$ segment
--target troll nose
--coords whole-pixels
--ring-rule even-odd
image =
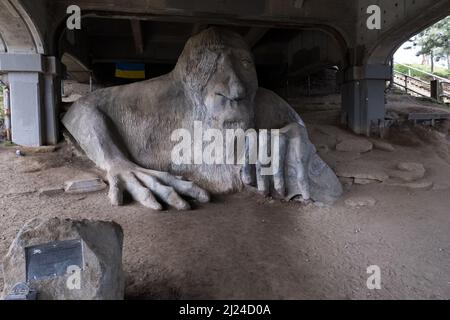
[[[233,75],[228,78],[228,81],[225,81],[225,85],[217,93],[217,94],[226,98],[229,100],[235,101],[239,101],[244,99],[246,95],[246,90],[244,85],[240,79],[236,76]]]
[[[230,84],[230,92],[229,99],[235,101],[239,101],[244,99],[246,94],[246,92],[245,88],[242,83],[238,82],[234,82]]]

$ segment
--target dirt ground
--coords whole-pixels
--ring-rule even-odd
[[[362,185],[353,183],[351,179],[343,179],[346,192],[334,206],[323,206],[311,203],[283,202],[262,197],[249,191],[238,194],[216,197],[208,204],[195,204],[195,210],[186,212],[166,211],[156,213],[132,202],[122,207],[111,207],[105,191],[90,194],[46,196],[39,193],[40,188],[57,185],[88,172],[99,173],[88,160],[73,155],[68,145],[63,143],[56,152],[16,157],[14,147],[0,147],[0,256],[4,255],[20,227],[30,218],[58,216],[77,219],[84,218],[113,220],[122,225],[125,234],[123,263],[126,276],[126,298],[131,299],[450,299],[450,145],[446,123],[436,128],[403,125],[392,129],[385,139],[396,149],[392,152],[376,149],[360,154],[336,152],[335,148],[337,136],[348,137],[352,134],[333,125],[337,118],[336,103],[324,108],[299,108],[307,124],[312,139],[327,162],[335,169],[360,167],[373,173],[389,172],[401,161],[421,162],[427,171],[419,182],[429,182],[419,189],[381,182]],[[394,98],[387,100],[391,110],[400,113],[408,108],[424,108],[422,103],[405,98]],[[381,290],[368,290],[366,268],[377,264],[381,270]],[[351,206],[348,199],[375,199],[375,204]]]

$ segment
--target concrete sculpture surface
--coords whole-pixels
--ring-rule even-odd
[[[299,195],[306,199],[327,203],[331,203],[341,195],[342,187],[334,172],[321,160],[309,139],[304,123],[296,112],[281,98],[271,91],[258,87],[257,75],[250,50],[242,37],[234,32],[218,28],[209,28],[189,39],[173,71],[168,74],[152,79],[127,85],[97,90],[74,103],[63,118],[64,125],[94,163],[107,172],[110,201],[116,205],[122,204],[124,191],[129,192],[134,200],[151,209],[160,210],[162,202],[181,210],[189,209],[190,205],[183,197],[191,197],[203,202],[209,201],[210,194],[240,191],[246,185],[254,185],[264,194],[286,199]],[[241,129],[246,132],[251,129],[259,133],[257,141],[246,139],[245,150],[255,145],[261,146],[262,129],[277,130],[278,138],[268,137],[266,141],[278,141],[276,149],[271,150],[271,159],[279,164],[272,174],[263,173],[265,166],[258,157],[256,162],[246,161],[237,163],[205,162],[205,154],[198,155],[195,148],[198,123],[203,130],[214,129],[209,141],[225,140],[216,133]],[[174,161],[174,151],[181,143],[173,135],[181,129],[192,134],[193,142],[183,140],[184,145],[193,146],[193,154],[184,150],[182,160],[187,158],[193,161]],[[208,139],[200,132],[200,146],[205,152]],[[224,159],[217,154],[222,152],[216,148],[216,159]]]

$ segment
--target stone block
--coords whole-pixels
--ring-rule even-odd
[[[100,178],[96,177],[85,177],[87,178],[73,179],[75,180],[66,181],[64,185],[65,192],[68,193],[85,193],[94,192],[102,190],[106,188],[106,185]]]
[[[336,145],[336,149],[337,151],[362,153],[372,150],[373,146],[372,142],[362,138],[357,138],[353,139],[346,139]]]
[[[3,298],[10,294],[18,283],[26,283],[31,290],[37,293],[37,300],[97,300],[124,299],[124,277],[122,269],[122,256],[123,234],[122,228],[117,224],[113,222],[81,220],[77,221],[67,219],[53,218],[48,220],[38,219],[31,220],[20,230],[3,261],[4,279],[4,287]]]

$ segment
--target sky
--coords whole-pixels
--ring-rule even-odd
[[[411,42],[405,42],[396,52],[394,55],[394,62],[406,64],[421,64],[422,62],[422,56],[416,56],[416,54],[419,50],[420,48],[419,46],[413,47]],[[440,65],[438,66],[447,67],[445,59],[441,59],[441,61],[437,62],[435,62],[435,65]],[[410,50],[405,48],[410,47]]]

